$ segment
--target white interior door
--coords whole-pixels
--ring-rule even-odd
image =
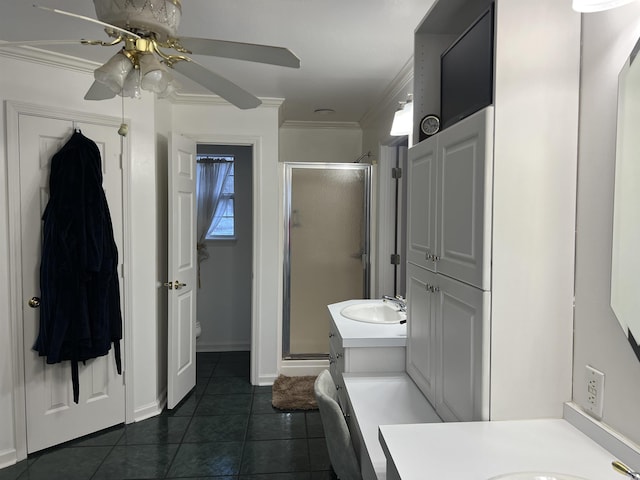
[[[31,453],[125,421],[125,394],[123,377],[117,374],[113,354],[91,360],[79,366],[80,397],[78,405],[73,402],[70,361],[49,365],[32,349],[39,327],[39,309],[29,307],[29,299],[40,296],[39,271],[41,252],[41,218],[49,196],[49,170],[51,158],[70,137],[75,126],[81,129],[84,135],[95,141],[99,148],[103,162],[104,183],[112,219],[115,238],[122,262],[123,235],[122,174],[120,159],[120,140],[113,126],[74,123],[70,120],[21,114],[18,121],[19,141],[19,157],[16,162],[20,185],[20,233],[21,283],[24,341],[25,386],[27,430],[27,451]],[[120,286],[122,292],[123,282],[120,274]],[[118,269],[122,273],[122,263]]]
[[[169,163],[168,186],[169,190],[168,221],[169,230],[168,235],[168,271],[169,277],[167,281],[168,293],[169,331],[168,350],[168,408],[174,408],[195,385],[196,374],[195,347],[196,295],[197,260],[196,239],[196,142],[178,135],[172,135],[169,142]]]

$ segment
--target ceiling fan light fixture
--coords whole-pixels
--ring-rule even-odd
[[[103,65],[94,71],[94,76],[95,80],[105,85],[116,94],[120,93],[127,77],[134,68],[133,61],[121,50],[112,57]]]
[[[172,80],[171,76],[164,65],[151,53],[139,55],[139,62],[141,83],[140,85],[143,90],[151,91],[158,94],[163,93],[167,88]]]
[[[634,0],[573,0],[572,6],[574,11],[580,12],[589,13],[602,11],[612,9],[629,3]]]
[[[130,71],[125,80],[122,90],[117,93],[124,97],[137,98],[137,99],[141,98],[141,89],[140,87],[141,83],[140,72],[139,68],[135,68]]]

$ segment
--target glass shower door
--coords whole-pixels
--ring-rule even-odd
[[[290,163],[285,165],[285,287],[283,337],[283,358],[295,359],[325,357],[328,353],[329,314],[326,305],[350,299],[369,297],[369,210],[371,166],[362,164],[344,164]]]

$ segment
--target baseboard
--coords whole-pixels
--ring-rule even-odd
[[[199,340],[197,340],[196,345],[196,352],[218,352],[241,351],[251,351],[251,342],[243,343],[244,342],[236,343],[226,343],[206,342],[202,342]]]
[[[134,422],[138,422],[158,415],[161,413],[166,405],[167,397],[167,392],[165,388],[161,393],[155,401],[148,404],[135,409],[134,414]]]
[[[317,375],[324,370],[329,368],[329,364],[328,360],[282,360],[279,370],[279,373],[286,376],[298,376]]]
[[[257,385],[260,386],[269,386],[273,385],[274,382],[277,377],[277,375],[272,374],[270,375],[261,375],[258,377],[258,381]]]
[[[17,463],[17,451],[14,449],[8,449],[0,452],[0,469],[11,466]]]
[[[640,445],[636,444],[606,424],[588,415],[580,406],[573,402],[566,402],[563,408],[563,416],[565,420],[608,451],[617,459],[626,464],[635,471],[640,471]]]

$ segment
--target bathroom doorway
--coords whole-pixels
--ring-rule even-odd
[[[219,205],[215,216],[198,214],[198,232],[207,231],[199,241],[199,285],[196,316],[200,331],[196,343],[197,352],[251,351],[253,235],[253,146],[247,145],[197,144],[198,171],[202,173],[204,163],[218,165],[223,164],[224,168],[219,169],[225,177],[218,180],[222,183],[217,193]]]
[[[370,218],[371,166],[364,164],[316,163],[286,163],[285,168],[285,249],[282,356],[287,360],[327,358],[329,350],[328,336],[329,328],[329,316],[326,305],[354,298],[370,298]]]

